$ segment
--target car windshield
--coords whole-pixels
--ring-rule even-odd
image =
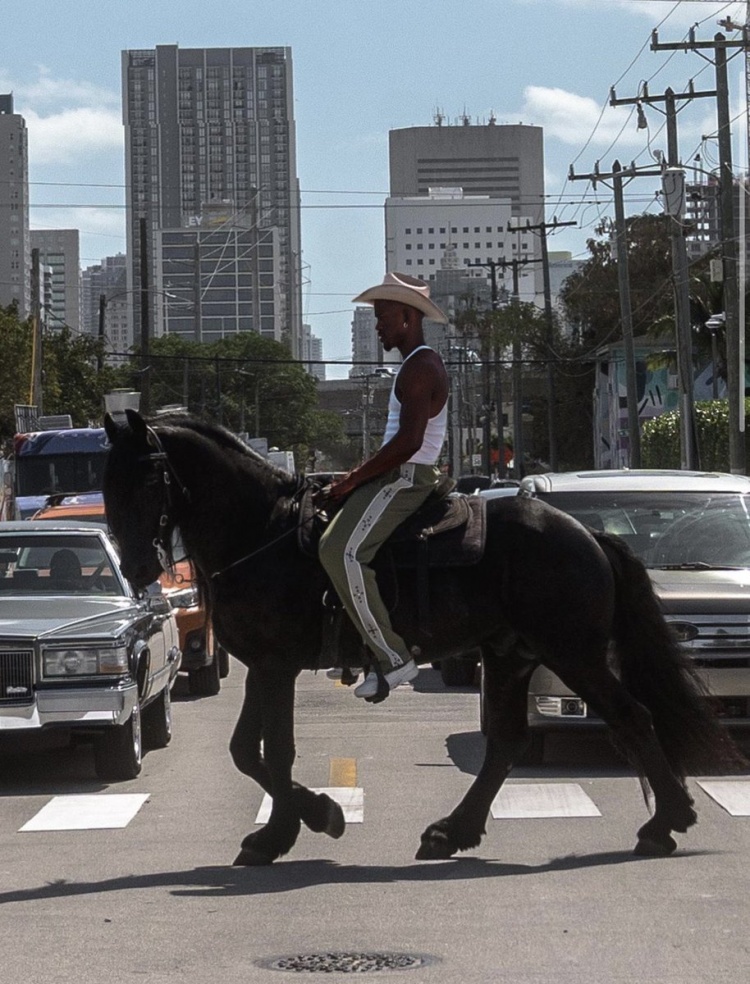
[[[599,490],[575,492],[553,492],[538,496],[557,508],[572,515],[581,522],[593,528],[621,536],[649,568],[735,568],[750,567],[750,504],[745,496],[739,494],[702,492],[658,492],[650,491],[622,492]]]
[[[11,594],[100,595],[125,595],[126,591],[110,557],[98,536],[89,534],[37,534],[5,533],[0,536],[0,594],[5,595]]]

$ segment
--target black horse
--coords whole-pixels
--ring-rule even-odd
[[[491,802],[528,742],[526,713],[528,680],[537,664],[545,664],[599,713],[653,795],[653,814],[638,832],[636,854],[667,855],[677,847],[671,831],[684,832],[697,821],[684,776],[737,765],[740,755],[713,716],[687,659],[671,636],[643,566],[618,539],[587,529],[568,516],[534,499],[508,497],[488,502],[486,550],[479,564],[430,571],[430,625],[421,625],[415,572],[397,572],[393,626],[430,661],[481,646],[488,716],[486,757],[477,778],[454,811],[426,828],[416,857],[441,860],[480,844]],[[295,532],[301,480],[272,466],[224,429],[186,418],[150,425],[130,410],[125,424],[105,423],[111,446],[105,471],[104,494],[108,519],[121,550],[123,574],[138,588],[155,581],[169,556],[172,531],[177,527],[206,592],[218,641],[248,668],[245,701],[230,744],[234,764],[273,797],[269,823],[244,838],[235,865],[269,864],[292,849],[303,821],[310,829],[339,838],[345,826],[341,809],[332,799],[293,782],[295,680],[300,671],[320,666],[325,574],[315,559],[300,553]],[[611,647],[617,655],[614,673],[608,655]]]

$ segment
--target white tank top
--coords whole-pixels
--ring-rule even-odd
[[[437,463],[446,435],[448,411],[448,399],[439,412],[428,421],[421,447],[408,461],[414,463],[433,465]],[[401,404],[396,395],[397,373],[393,383],[388,406],[388,416],[383,441],[384,445],[393,438],[399,429]],[[401,368],[412,355],[421,350],[431,348],[426,345],[421,345],[413,350],[402,362]]]

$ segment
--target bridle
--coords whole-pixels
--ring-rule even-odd
[[[160,511],[158,533],[152,542],[162,569],[171,574],[174,570],[171,548],[166,535],[169,525],[170,514],[173,504],[173,480],[186,501],[191,502],[190,491],[180,478],[169,459],[161,441],[153,427],[146,425],[147,443],[153,446],[154,450],[139,456],[138,461],[153,463],[161,470],[162,503]],[[290,535],[296,533],[304,523],[309,523],[312,519],[302,519],[297,508],[298,520],[291,527],[258,548],[209,575],[211,580],[215,580],[224,574],[269,549]],[[292,507],[298,506],[308,484],[300,475],[297,487],[291,499]]]
[[[176,484],[180,492],[188,503],[191,499],[190,492],[175,470],[168,458],[158,434],[152,427],[147,425],[147,443],[153,446],[155,450],[138,457],[139,461],[152,463],[156,465],[161,474],[162,499],[160,509],[158,532],[152,542],[162,569],[169,574],[174,574],[174,561],[166,535],[169,525],[169,520],[174,501],[172,481]]]

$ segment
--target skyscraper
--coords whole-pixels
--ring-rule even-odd
[[[472,124],[464,114],[457,125],[445,125],[443,116],[436,117],[437,125],[390,130],[389,138],[390,196],[394,198],[429,196],[431,189],[448,188],[461,190],[464,196],[489,196],[496,205],[499,198],[507,200],[510,207],[509,215],[514,226],[527,220],[534,226],[545,219],[543,136],[543,128],[526,125],[497,125],[493,118],[486,124]],[[502,259],[495,241],[491,251],[486,245],[485,229],[491,222],[467,221],[462,224],[472,232],[466,238],[466,258],[473,249],[483,260],[488,254],[494,260]],[[541,250],[538,236],[529,236],[525,259],[538,261],[532,267],[537,294],[542,288]],[[482,235],[474,236],[474,227],[481,227]],[[524,243],[518,242],[518,257]],[[418,277],[430,273],[426,268]]]
[[[132,292],[133,330],[136,341],[144,327],[158,335],[168,330],[190,339],[209,341],[249,329],[286,343],[297,358],[301,347],[301,306],[299,192],[296,165],[291,49],[282,47],[181,49],[170,44],[150,50],[129,50],[122,53],[123,112],[126,134],[128,290]],[[142,294],[149,297],[148,319],[144,321],[140,303]]]
[[[79,229],[50,229],[48,230],[32,230],[30,234],[32,249],[39,249],[40,265],[50,268],[51,273],[49,297],[45,301],[43,315],[46,324],[52,331],[67,326],[75,332],[80,331],[80,260]]]
[[[14,113],[12,94],[0,94],[0,305],[7,306],[17,302],[19,317],[26,318],[30,311],[30,295],[31,251],[29,229],[28,168],[28,150],[26,125],[23,116]]]

